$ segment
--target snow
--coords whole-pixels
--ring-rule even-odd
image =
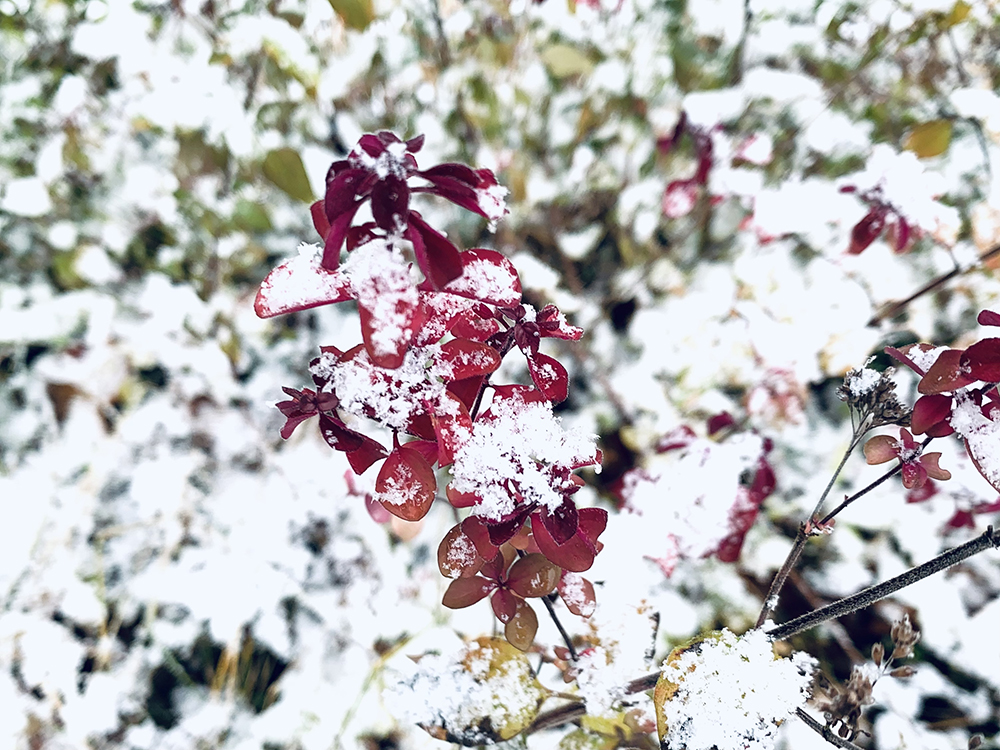
[[[810,694],[812,677],[817,661],[801,651],[786,659],[775,658],[770,639],[762,630],[752,630],[738,638],[726,628],[664,663],[660,679],[677,688],[662,706],[667,729],[665,740],[670,746],[684,750],[708,750],[713,747],[728,748],[743,747],[752,750],[766,750],[773,747],[778,726],[802,706]]]
[[[452,468],[452,487],[456,492],[476,494],[482,501],[475,506],[474,513],[489,519],[498,520],[513,511],[518,503],[508,488],[514,485],[522,496],[524,503],[537,503],[551,513],[562,504],[564,495],[553,484],[553,476],[549,470],[588,464],[594,460],[596,448],[594,437],[579,430],[566,430],[553,412],[550,403],[524,402],[518,395],[509,399],[495,399],[489,409],[490,419],[481,419],[474,422],[472,434],[458,455]]]

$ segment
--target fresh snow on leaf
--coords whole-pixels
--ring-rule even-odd
[[[566,430],[552,411],[552,404],[541,402],[526,402],[517,395],[511,398],[495,399],[489,410],[489,418],[480,418],[474,423],[472,435],[458,455],[452,468],[453,481],[451,486],[455,491],[477,494],[483,501],[475,506],[474,513],[496,521],[515,509],[516,501],[509,489],[512,484],[517,487],[527,503],[537,502],[552,512],[562,504],[565,495],[553,488],[550,467],[574,467],[592,462],[596,453],[595,437],[576,430]]]
[[[679,658],[664,662],[661,679],[677,688],[662,707],[666,723],[665,744],[676,750],[709,750],[713,747],[748,750],[768,750],[773,747],[778,726],[803,705],[809,696],[816,660],[801,651],[786,659],[775,658],[770,638],[761,630],[756,629],[738,637],[726,628],[680,654]]]

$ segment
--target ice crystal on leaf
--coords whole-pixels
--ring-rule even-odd
[[[726,628],[689,647],[676,649],[664,663],[654,696],[661,740],[673,750],[708,750],[714,747],[736,750],[768,750],[773,746],[778,726],[809,699],[815,659],[800,651],[785,659],[776,658],[768,635],[758,628],[738,637]]]

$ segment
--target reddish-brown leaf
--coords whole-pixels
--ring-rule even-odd
[[[254,309],[259,318],[265,319],[279,315],[345,301],[352,298],[349,280],[339,272],[305,266],[298,257],[285,262],[274,268],[261,283],[254,302]]]
[[[499,353],[494,349],[486,344],[466,339],[456,338],[446,343],[441,346],[441,358],[452,367],[451,379],[456,381],[485,375],[493,372],[500,366],[501,360]]]
[[[513,307],[521,303],[522,289],[518,274],[512,263],[498,251],[481,248],[473,248],[461,253],[462,274],[447,285],[443,290],[449,293],[503,307]]]
[[[440,290],[463,274],[461,253],[453,243],[422,220],[418,212],[409,212],[409,226],[404,236],[412,242],[417,263],[434,290]]]
[[[589,569],[593,564],[597,551],[595,546],[579,532],[573,536],[561,545],[557,545],[543,524],[532,519],[532,532],[534,540],[541,554],[560,567],[573,572],[582,572]]]
[[[532,608],[524,600],[518,599],[516,603],[516,614],[505,624],[505,636],[508,642],[516,648],[522,651],[527,651],[533,643],[538,626],[538,620]]]
[[[500,622],[504,624],[508,623],[515,614],[517,609],[517,597],[507,589],[499,588],[492,594],[491,603],[495,615]]]
[[[579,515],[574,502],[568,498],[564,498],[563,502],[550,513],[547,509],[540,509],[535,516],[540,518],[541,522],[557,545],[563,544],[577,532],[579,521]]]
[[[442,602],[445,607],[452,609],[457,609],[471,606],[484,598],[496,586],[494,582],[478,576],[466,578],[459,578],[452,581],[445,593]]]
[[[413,305],[403,296],[399,295],[390,313],[390,320],[384,320],[376,317],[365,307],[359,304],[358,312],[366,351],[374,364],[385,369],[396,369],[401,365],[414,336],[416,330],[423,322],[422,309],[417,305]],[[387,342],[385,334],[387,330],[393,332],[396,336]]]
[[[488,530],[485,524],[480,517],[474,516],[469,516],[461,522],[463,531],[473,542],[481,558],[488,560],[493,559],[499,549],[490,540]]]
[[[977,317],[977,321],[980,325],[987,326],[1000,326],[1000,313],[988,310],[981,311]]]
[[[348,453],[362,448],[364,436],[347,428],[325,414],[319,414],[319,424],[321,435],[331,448]]]
[[[554,590],[559,581],[561,573],[560,569],[540,554],[530,554],[517,560],[510,569],[507,576],[508,585],[512,591],[524,598],[545,596]]]

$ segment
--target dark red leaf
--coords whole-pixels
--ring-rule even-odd
[[[538,312],[535,319],[542,337],[548,337],[576,341],[581,339],[584,332],[582,328],[568,324],[564,314],[554,305],[548,304]]]
[[[481,570],[483,576],[492,580],[500,581],[505,578],[505,574],[510,563],[510,559],[504,555],[502,551],[498,549],[497,553],[491,558],[484,560]]]
[[[694,431],[686,425],[682,425],[673,429],[659,439],[655,447],[656,452],[661,453],[684,448],[691,444],[697,437]]]
[[[969,347],[960,358],[960,364],[963,374],[967,373],[970,378],[987,382],[1000,382],[1000,338],[986,338]]]
[[[901,216],[899,216],[893,228],[894,250],[897,254],[905,252],[909,243],[911,235],[911,230],[908,222]]]
[[[417,175],[432,182],[437,179],[444,178],[461,181],[472,187],[478,185],[478,179],[474,170],[466,165],[457,163],[443,163],[417,173]]]
[[[558,546],[536,514],[532,520],[532,532],[534,540],[541,554],[560,567],[573,572],[582,572],[589,569],[593,564],[597,551],[596,547],[580,531],[562,544]]]
[[[391,452],[379,472],[375,486],[375,498],[391,513],[407,521],[415,521],[423,518],[429,510],[435,497],[436,482],[432,468],[418,451],[401,446]]]
[[[330,227],[330,223],[326,216],[324,204],[326,202],[322,199],[314,202],[310,207],[310,212],[314,227],[321,238],[325,238]]]
[[[453,610],[470,606],[482,600],[496,586],[495,582],[476,576],[468,578],[459,578],[452,581],[445,593],[442,601],[442,605]]]
[[[390,174],[376,183],[371,192],[371,205],[372,215],[377,225],[388,234],[392,235],[399,231],[406,225],[409,214],[409,202],[410,190],[404,180],[397,176]]]
[[[343,424],[324,414],[319,414],[319,424],[321,435],[331,448],[348,453],[359,449],[363,446],[364,436],[347,428]]]
[[[452,382],[448,386],[448,391],[454,395],[465,405],[467,410],[472,408],[481,388],[484,378],[482,377],[476,377]]]
[[[415,440],[405,443],[405,448],[418,451],[431,466],[438,461],[438,445],[436,440],[430,439],[424,439],[420,440]]]
[[[851,242],[848,250],[848,254],[859,254],[869,246],[883,231],[887,212],[884,207],[878,206],[871,209],[866,216],[853,227],[851,235]]]
[[[329,271],[335,271],[339,266],[341,248],[357,209],[361,204],[357,202],[352,209],[338,216],[333,220],[325,239],[321,267]]]
[[[933,394],[920,397],[914,405],[911,415],[911,428],[914,434],[923,434],[933,427],[946,421],[951,414],[952,397],[941,394]]]
[[[464,493],[454,490],[452,486],[448,485],[446,489],[446,496],[450,504],[456,508],[461,508],[472,507],[481,501],[480,497],[473,493]],[[480,519],[476,517],[469,517],[474,518],[481,523]],[[484,526],[483,534],[487,533]]]
[[[356,146],[375,159],[385,151],[385,142],[380,138],[381,132],[379,135],[367,134],[363,135]]]
[[[499,521],[488,520],[484,522],[487,528],[492,545],[499,546],[511,539],[520,529],[524,524],[531,510],[531,506],[521,505],[503,519]]]
[[[568,374],[564,366],[555,359],[542,353],[538,353],[527,357],[528,368],[532,379],[536,386],[546,399],[554,403],[558,403],[566,399],[568,395]]]
[[[289,439],[296,427],[304,421],[316,415],[316,411],[312,413],[302,413],[286,415],[286,421],[279,433],[283,439]]]
[[[354,472],[359,475],[363,473],[377,461],[386,457],[387,453],[386,449],[380,444],[367,436],[363,436],[362,445],[358,449],[348,452],[346,456]]]
[[[977,321],[980,325],[987,326],[1000,326],[1000,313],[995,312],[988,310],[982,310],[977,317]]]
[[[975,382],[976,378],[967,375],[961,363],[964,350],[950,349],[941,353],[918,384],[918,391],[922,394],[936,394],[948,391],[953,391]]]
[[[499,588],[492,594],[491,603],[495,615],[500,622],[504,624],[508,623],[516,613],[517,607],[517,597],[507,589]]]
[[[462,274],[462,264],[461,255],[454,244],[423,221],[417,212],[410,212],[409,225],[404,235],[413,245],[417,263],[434,290],[440,290]]]
[[[561,545],[576,534],[579,524],[579,514],[575,505],[572,500],[565,498],[561,504],[551,513],[545,509],[539,509],[538,514],[542,523],[556,544]]]
[[[715,436],[719,431],[736,426],[736,422],[732,415],[725,411],[708,418],[707,427],[709,436]]]
[[[406,141],[406,150],[410,153],[414,154],[420,151],[425,141],[425,135],[421,134]]]

